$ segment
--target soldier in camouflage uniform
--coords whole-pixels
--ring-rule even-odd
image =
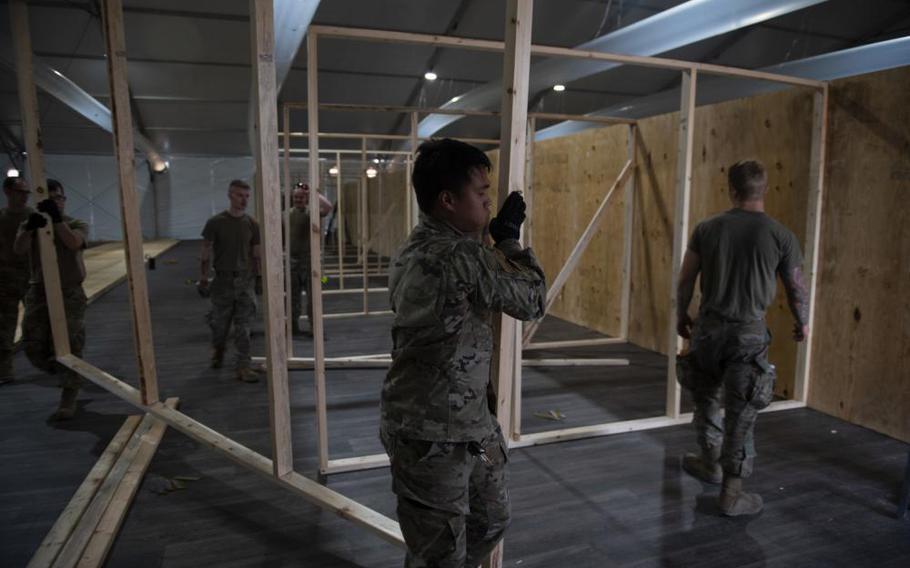
[[[421,144],[414,167],[413,182],[422,218],[394,259],[390,271],[390,298],[395,317],[393,325],[393,363],[382,387],[380,436],[390,457],[394,491],[398,497],[398,518],[408,548],[406,567],[475,567],[484,560],[502,537],[510,518],[506,468],[506,443],[491,411],[490,359],[493,345],[491,320],[500,311],[523,321],[543,316],[546,288],[544,275],[530,249],[522,249],[517,240],[524,215],[524,203],[519,193],[511,194],[488,229],[497,246],[491,247],[479,241],[489,219],[489,160],[479,149],[447,138]]]
[[[15,254],[13,247],[17,232],[20,226],[34,212],[27,204],[30,192],[24,180],[17,177],[8,177],[4,180],[3,187],[7,202],[7,207],[0,210],[0,385],[13,380],[13,357],[15,349],[15,334],[18,322],[19,306],[24,299],[28,289],[29,273],[28,254]]]
[[[45,292],[37,230],[47,225],[45,217],[39,213],[32,213],[18,231],[14,248],[17,253],[28,253],[31,266],[31,276],[25,302],[25,310],[22,327],[22,344],[27,357],[34,366],[49,373],[61,375],[62,394],[58,410],[51,416],[51,420],[63,420],[72,418],[77,410],[77,400],[81,379],[79,375],[56,362],[51,325]],[[56,180],[48,179],[48,198],[37,204],[37,209],[48,216],[53,224],[54,241],[71,353],[78,357],[82,357],[85,342],[85,327],[84,320],[87,301],[82,285],[86,275],[82,252],[87,247],[88,225],[82,221],[63,214],[66,201],[63,186]]]
[[[708,483],[723,483],[719,504],[721,511],[730,516],[757,514],[764,506],[759,495],[742,491],[742,480],[751,474],[755,451],[753,433],[758,411],[767,406],[773,397],[775,372],[767,357],[771,337],[765,324],[766,308],[774,300],[777,274],[784,284],[791,311],[795,319],[793,340],[804,341],[808,334],[808,303],[801,270],[801,255],[798,241],[791,231],[764,213],[764,197],[767,191],[767,175],[763,166],[757,161],[741,161],[729,169],[729,188],[733,209],[704,221],[695,228],[683,261],[678,283],[677,330],[682,337],[691,339],[690,352],[678,358],[678,378],[683,386],[692,391],[695,404],[694,420],[701,454],[687,454],[683,461],[684,470]],[[699,272],[702,296],[698,317],[694,325],[687,312]]]
[[[212,305],[208,318],[212,333],[211,368],[218,368],[222,366],[228,336],[233,323],[236,354],[236,378],[244,382],[258,382],[261,374],[259,369],[251,368],[250,343],[250,321],[256,311],[257,305],[255,295],[256,282],[259,271],[260,245],[260,235],[258,223],[245,213],[250,197],[250,186],[242,180],[232,180],[229,185],[228,194],[230,208],[208,219],[202,232],[201,275],[198,285],[200,293],[204,296],[210,296]],[[209,261],[212,256],[215,276],[210,285],[208,276]]]
[[[293,206],[289,212],[289,238],[291,293],[292,335],[312,335],[312,310],[310,244],[311,228],[308,209],[310,190],[308,185],[300,183],[294,191],[293,196]],[[307,313],[310,329],[310,333],[303,333],[299,327],[299,319],[301,315],[301,291],[305,291],[307,299]],[[325,217],[332,209],[331,203],[321,194],[317,193],[319,200],[320,216]]]

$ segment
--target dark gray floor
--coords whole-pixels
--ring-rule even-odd
[[[750,485],[766,497],[767,511],[751,521],[717,517],[711,499],[715,492],[679,472],[679,456],[692,445],[691,427],[680,427],[516,450],[511,457],[514,522],[507,536],[506,566],[578,567],[629,566],[901,566],[910,565],[910,523],[895,520],[893,511],[908,445],[810,410],[763,414],[757,432],[760,459]],[[112,552],[108,566],[312,566],[316,567],[401,566],[402,552],[366,532],[283,491],[176,432],[167,431]],[[53,380],[32,370],[20,354],[16,362],[19,381],[0,388],[0,566],[23,566],[131,409],[96,387],[85,388],[79,419],[57,427],[44,423],[59,396]],[[207,306],[185,280],[196,275],[196,244],[182,244],[165,255],[149,277],[162,396],[181,395],[183,411],[254,449],[268,455],[266,387],[236,382],[228,369],[213,372],[206,367],[208,334],[202,319]],[[572,426],[663,413],[663,358],[630,345],[572,352],[589,356],[614,356],[626,352],[636,363],[627,370],[588,369],[526,370],[524,395],[525,430]],[[332,457],[376,452],[376,402],[382,371],[332,371],[328,379]],[[121,285],[89,308],[86,358],[114,375],[135,382],[126,289]],[[387,316],[326,322],[329,355],[383,352],[389,348]],[[313,388],[307,371],[291,374],[295,462],[297,469],[311,475],[315,468]],[[387,469],[331,476],[329,486],[387,515],[395,515]],[[162,496],[149,491],[157,479],[179,475],[200,476],[183,491]],[[357,310],[359,295],[327,297],[333,311]],[[532,412],[559,409],[567,416],[563,422],[533,421]],[[542,329],[540,338],[578,332],[549,321]],[[308,354],[308,343],[299,341],[297,355]]]

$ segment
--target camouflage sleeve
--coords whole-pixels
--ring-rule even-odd
[[[531,250],[521,248],[517,241],[507,240],[492,248],[475,241],[462,241],[456,248],[451,265],[454,272],[453,277],[469,286],[473,301],[485,309],[497,312],[503,312],[512,317],[526,321],[542,317],[545,309],[546,291],[545,276]]]

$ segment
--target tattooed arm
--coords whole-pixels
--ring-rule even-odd
[[[794,340],[798,342],[805,340],[809,332],[808,320],[809,316],[809,303],[808,294],[804,280],[801,267],[797,266],[787,270],[780,270],[781,279],[784,285],[789,307],[795,320],[793,335]]]
[[[688,308],[692,298],[694,291],[696,279],[700,270],[700,259],[699,255],[689,248],[685,253],[682,266],[680,270],[677,288],[677,331],[680,336],[689,340],[691,334],[693,323],[688,313]]]

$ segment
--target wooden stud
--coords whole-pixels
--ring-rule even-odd
[[[339,266],[338,270],[340,275],[339,288],[343,291],[345,287],[344,278],[345,237],[345,233],[343,209],[343,194],[341,153],[336,151],[336,167],[338,171],[336,179],[337,207],[336,211],[337,227],[336,247],[338,251],[339,260]]]
[[[681,108],[679,118],[679,138],[677,154],[677,176],[676,174],[673,244],[669,309],[666,414],[673,419],[680,415],[681,390],[676,378],[676,355],[683,347],[682,339],[678,336],[676,324],[677,296],[677,285],[683,256],[687,246],[689,213],[690,208],[695,115],[697,71],[693,69],[682,73],[681,100]]]
[[[151,431],[157,422],[156,418],[147,414],[141,421],[102,483],[53,563],[53,568],[72,568],[80,559],[84,550],[110,503],[121,481],[132,464],[140,448],[143,444],[151,442]],[[162,405],[173,408],[177,403],[177,399],[171,397]]]
[[[712,64],[692,62],[666,58],[619,54],[552,46],[530,45],[530,55],[540,56],[605,61],[623,64],[683,71],[696,70],[705,73],[754,79],[805,87],[822,88],[825,82],[797,77]],[[310,29],[315,29],[322,35],[359,40],[396,43],[433,45],[474,50],[496,52],[509,51],[507,42],[471,39],[449,36],[369,29],[349,28],[334,26],[311,26]]]
[[[369,314],[369,299],[368,295],[369,281],[368,266],[369,250],[367,240],[368,224],[368,209],[367,180],[365,171],[367,167],[366,150],[366,138],[362,138],[361,143],[361,157],[360,196],[359,218],[360,222],[359,241],[360,239],[362,281],[363,289],[362,295],[363,315]]]
[[[628,338],[631,315],[633,239],[634,233],[634,201],[637,167],[636,153],[637,137],[637,129],[636,125],[630,125],[628,129],[627,154],[627,160],[632,163],[632,171],[626,182],[624,190],[623,250],[622,273],[622,291],[620,311],[620,337]]]
[[[158,387],[148,290],[145,269],[140,213],[135,185],[133,128],[127,72],[126,49],[123,24],[123,13],[121,0],[103,0],[103,21],[107,55],[106,59],[111,97],[114,147],[117,166],[124,253],[133,327],[133,336],[143,402],[147,404],[159,400]]]
[[[317,193],[320,179],[318,152],[315,159],[311,157],[309,164],[309,182],[311,194],[309,209],[311,229],[310,239],[311,277],[311,286],[312,298],[307,299],[312,302],[313,318],[311,325],[313,333],[314,357],[314,376],[316,411],[317,451],[320,470],[324,469],[328,461],[328,446],[327,399],[325,377],[325,355],[323,313],[320,251],[321,237],[320,205]],[[318,151],[318,36],[310,30],[307,36],[307,75],[309,147]]]
[[[603,337],[599,338],[572,340],[566,340],[545,342],[531,343],[523,347],[523,351],[538,350],[543,350],[579,347],[584,347],[606,345],[628,343],[626,338]]]
[[[281,233],[280,181],[278,168],[277,145],[273,142],[277,137],[277,98],[274,55],[273,0],[250,0],[251,16],[252,79],[254,87],[253,107],[255,114],[256,133],[254,138],[257,179],[256,190],[257,210],[263,219],[261,241],[261,275],[263,282],[263,298],[266,344],[266,368],[268,379],[270,427],[274,473],[276,477],[284,476],[293,470],[287,364],[287,347],[284,303],[283,252]]]
[[[806,237],[804,265],[809,297],[809,309],[808,324],[810,328],[809,337],[798,345],[794,399],[806,403],[808,396],[811,367],[811,354],[814,337],[818,332],[814,329],[815,306],[818,275],[818,269],[825,181],[829,89],[827,85],[814,93],[813,110],[813,125],[810,160],[809,189],[807,212]]]
[[[281,476],[275,476],[272,460],[223,435],[177,410],[158,402],[148,405],[143,405],[137,389],[79,358],[71,355],[56,358],[60,363],[127,402],[154,416],[192,439],[209,448],[220,452],[236,463],[305,498],[311,503],[351,521],[391,543],[405,547],[398,523],[328,488],[293,471]]]
[[[120,482],[117,486],[106,509],[92,532],[79,560],[76,564],[76,568],[101,568],[126,517],[128,510],[166,430],[166,424],[152,417],[154,422],[147,435],[143,436],[134,458],[127,468]],[[178,402],[178,398],[169,398],[164,405],[174,408]]]
[[[287,350],[288,357],[293,357],[294,351],[292,326],[296,324],[292,320],[292,289],[291,280],[290,245],[292,236],[290,230],[290,212],[292,205],[292,196],[294,189],[294,185],[291,180],[290,175],[290,107],[286,104],[282,106],[283,121],[283,139],[284,149],[282,157],[282,163],[285,193],[284,198],[284,210],[282,215],[285,249],[284,255],[285,275],[285,314]]]
[[[610,187],[567,259],[547,291],[546,308],[547,313],[556,300],[571,274],[577,266],[584,252],[592,240],[607,209],[610,199],[615,191],[630,175],[633,169],[632,161],[627,161],[620,172],[619,176]],[[538,330],[543,318],[528,325],[524,334],[523,343],[528,344]]]
[[[36,568],[50,566],[55,560],[93,499],[96,493],[132,436],[142,418],[137,415],[128,417],[112,439],[73,496],[41,543],[26,568]]]
[[[23,134],[28,155],[27,164],[31,186],[35,193],[36,201],[47,197],[46,182],[43,158],[43,149],[37,100],[33,76],[32,55],[28,11],[25,0],[10,0],[10,24],[16,60],[17,83]],[[44,228],[37,230],[42,273],[55,353],[59,357],[71,353],[53,232],[53,225],[45,214],[48,223]]]

